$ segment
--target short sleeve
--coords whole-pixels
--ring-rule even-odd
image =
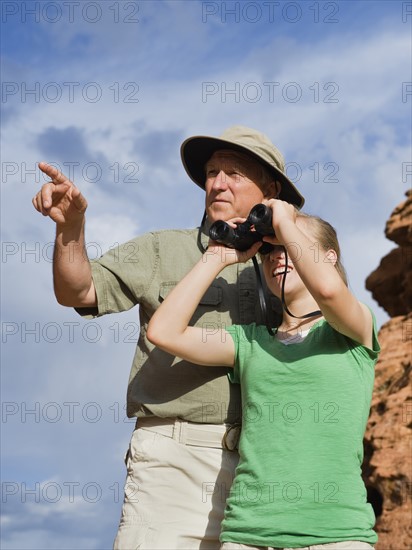
[[[125,311],[138,304],[153,280],[158,262],[158,244],[155,234],[150,233],[112,248],[97,260],[91,261],[92,276],[97,296],[98,308],[75,308],[81,316],[87,318]]]
[[[346,336],[343,337],[347,343],[350,352],[352,356],[365,373],[373,373],[375,365],[378,359],[381,348],[378,339],[378,332],[375,315],[371,309],[367,305],[372,317],[372,344],[371,348],[361,344]]]
[[[372,318],[372,346],[371,348],[361,345],[356,345],[354,348],[354,353],[361,356],[362,358],[366,359],[373,364],[377,361],[381,348],[378,339],[378,330],[375,316],[372,310],[367,306],[371,314]]]
[[[374,313],[371,311],[373,323],[372,345],[372,347],[370,351],[373,355],[374,359],[377,359],[378,356],[381,350],[381,349],[378,338],[378,332],[376,320]]]

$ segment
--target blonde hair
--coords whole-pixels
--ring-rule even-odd
[[[332,249],[336,254],[337,261],[336,259],[335,267],[347,287],[348,285],[346,271],[342,263],[340,246],[335,228],[328,222],[317,216],[297,211],[297,217],[305,221],[310,229],[311,235],[314,239],[324,251]]]

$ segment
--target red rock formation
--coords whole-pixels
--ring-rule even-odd
[[[374,507],[377,518],[376,528],[379,538],[375,550],[410,550],[412,546],[412,447],[412,397],[411,392],[412,350],[412,191],[408,191],[406,200],[395,209],[386,225],[384,233],[399,246],[382,259],[380,266],[366,279],[366,288],[371,291],[374,298],[392,318],[380,328],[379,337],[382,350],[376,369],[375,386],[370,415],[364,441],[365,446],[364,478],[368,488],[369,498]]]

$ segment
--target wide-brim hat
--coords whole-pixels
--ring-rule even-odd
[[[194,136],[185,140],[181,147],[181,156],[184,168],[191,179],[204,190],[205,186],[205,165],[215,151],[224,149],[244,153],[261,164],[273,175],[275,180],[281,182],[281,191],[278,198],[294,205],[298,208],[302,207],[305,199],[286,175],[283,155],[272,143],[266,135],[253,129],[242,126],[234,126],[225,130],[220,137],[204,136]]]

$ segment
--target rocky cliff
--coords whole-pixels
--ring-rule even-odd
[[[364,441],[365,448],[364,477],[368,492],[369,501],[373,504],[377,518],[376,529],[380,537],[375,550],[410,550],[412,546],[412,406],[411,383],[412,359],[412,191],[408,191],[406,200],[395,209],[386,225],[385,236],[399,245],[382,259],[380,265],[366,280],[366,287],[380,306],[384,308],[392,318],[380,328],[379,339],[382,350],[376,369],[376,379],[370,415]]]

